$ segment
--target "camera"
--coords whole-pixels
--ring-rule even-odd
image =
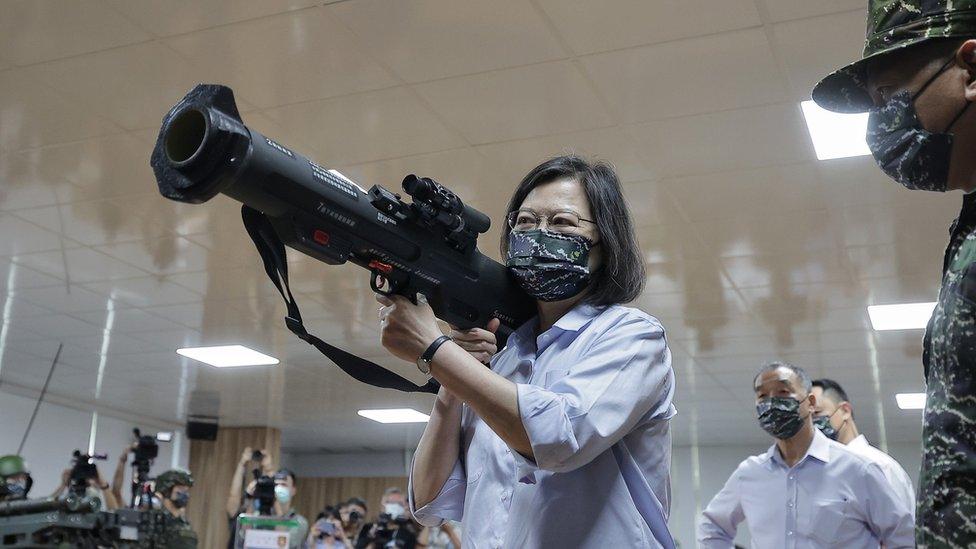
[[[323,540],[335,534],[336,530],[335,524],[327,519],[335,519],[341,521],[341,519],[338,508],[333,506],[326,506],[318,516],[315,525],[319,529],[319,533],[316,539]]]
[[[134,452],[134,464],[146,464],[150,465],[155,458],[158,457],[159,447],[157,443],[157,436],[149,435],[141,435],[140,430],[136,427],[133,431],[136,441],[136,448]],[[145,468],[148,470],[148,466]]]
[[[107,454],[82,454],[80,450],[73,451],[73,465],[70,473],[69,484],[72,493],[77,494],[84,494],[89,480],[98,478],[98,472],[94,460],[107,460]]]
[[[275,481],[273,477],[261,474],[260,469],[255,469],[253,473],[255,480],[255,484],[252,493],[247,496],[255,501],[255,511],[260,515],[273,515],[273,506],[276,500],[275,491]]]
[[[388,513],[383,513],[379,515],[371,541],[378,547],[393,549],[399,548],[410,549],[415,548],[417,537],[419,533],[414,524],[410,519],[404,516],[399,516],[395,517]]]

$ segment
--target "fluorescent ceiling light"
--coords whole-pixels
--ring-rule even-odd
[[[172,441],[173,433],[171,432],[157,432],[156,437],[157,441],[168,442]]]
[[[399,408],[397,409],[385,409],[359,410],[358,414],[369,419],[382,423],[424,423],[429,420],[429,416],[415,410],[407,408]]]
[[[899,393],[894,396],[896,396],[896,401],[900,409],[905,410],[911,410],[924,409],[926,398],[926,393]]]
[[[848,114],[832,112],[822,108],[811,100],[800,103],[818,160],[824,160],[866,155],[872,154],[865,141],[868,113]]]
[[[926,302],[924,303],[913,303],[869,306],[868,311],[873,328],[880,331],[887,330],[925,329],[937,302]]]
[[[265,365],[278,365],[279,360],[241,345],[230,345],[226,346],[199,347],[178,349],[177,354],[217,367],[231,367]]]

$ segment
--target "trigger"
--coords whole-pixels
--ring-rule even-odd
[[[370,284],[373,291],[379,294],[388,296],[393,293],[392,287],[389,289],[384,289],[388,284],[389,282],[383,275],[376,271],[372,271]]]

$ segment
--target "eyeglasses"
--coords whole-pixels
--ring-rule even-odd
[[[542,220],[546,221],[547,229],[557,232],[573,232],[581,227],[581,222],[594,223],[595,221],[583,218],[578,214],[570,210],[558,210],[544,216],[530,209],[525,208],[507,213],[508,226],[514,231],[528,231],[540,228]]]

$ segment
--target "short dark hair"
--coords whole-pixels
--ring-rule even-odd
[[[848,402],[852,409],[851,416],[853,419],[853,406],[845,390],[834,380],[826,378],[823,378],[812,381],[812,386],[821,388],[824,396],[829,398],[835,402],[838,405],[844,402]]]
[[[758,371],[753,380],[753,388],[755,391],[756,382],[764,373],[781,368],[785,368],[791,371],[799,381],[802,388],[809,393],[813,385],[810,377],[803,369],[788,362],[782,361],[773,361],[767,363]]]
[[[290,477],[292,481],[293,485],[297,483],[297,479],[293,471],[289,469],[285,468],[280,468],[274,475],[275,479],[279,479],[279,478],[283,479],[286,477]]]
[[[361,498],[357,497],[351,497],[342,504],[344,506],[355,505],[363,508],[363,509],[368,511],[368,507],[366,501]]]
[[[517,186],[509,202],[506,213],[517,210],[521,206],[529,192],[538,186],[564,178],[572,178],[581,184],[590,204],[600,236],[600,244],[603,248],[603,266],[594,273],[590,291],[584,300],[592,305],[601,306],[631,302],[640,295],[646,279],[644,261],[636,236],[632,220],[616,174],[612,166],[605,162],[591,163],[577,155],[565,155],[550,159],[532,169]],[[508,239],[512,229],[504,222],[501,237],[501,250],[503,258],[507,253]]]
[[[823,378],[812,381],[812,386],[821,388],[824,395],[827,395],[838,404],[845,401],[850,402],[849,397],[842,387],[835,381],[827,378],[826,378]]]

